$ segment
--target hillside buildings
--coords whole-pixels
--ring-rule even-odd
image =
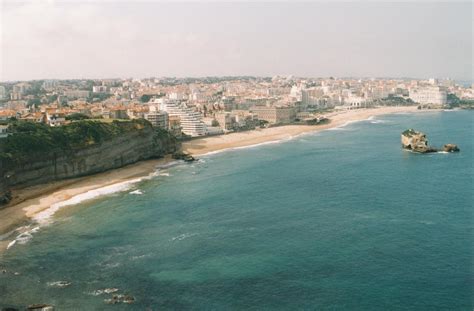
[[[252,108],[251,107],[251,112],[257,114],[258,119],[266,121],[273,124],[286,124],[290,123],[294,121],[296,117],[296,112],[294,108],[290,107],[278,107],[274,106],[270,107],[257,106]]]
[[[444,87],[436,86],[429,86],[431,87],[426,87],[414,88],[410,90],[409,95],[410,99],[412,99],[415,103],[426,104],[440,105],[441,106],[447,104],[447,93]]]
[[[421,108],[441,107],[449,103],[463,101],[474,101],[473,87],[460,85],[449,79],[410,80],[404,79],[306,78],[300,78],[292,76],[276,76],[271,78],[246,77],[168,78],[90,80],[42,80],[23,82],[8,82],[0,83],[0,120],[9,121],[12,117],[29,122],[40,122],[54,126],[60,126],[71,121],[66,120],[66,115],[77,114],[96,119],[135,119],[146,119],[156,127],[167,129],[177,136],[184,135],[196,137],[217,133],[250,130],[259,127],[302,122],[316,118],[328,110],[336,109],[360,109],[382,105],[417,105]]]

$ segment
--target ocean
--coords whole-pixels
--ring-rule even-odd
[[[0,257],[0,283],[0,307],[44,303],[56,305],[57,310],[433,310],[473,310],[473,111],[448,111],[387,115],[316,133],[305,134],[288,141],[226,151],[200,157],[200,161],[190,164],[180,164],[160,170],[152,178],[119,186],[118,192],[104,190],[104,195],[74,206],[57,206],[58,212],[51,219],[47,212],[39,225],[32,225],[30,234],[24,235]],[[416,154],[401,149],[400,133],[409,127],[427,133],[431,145],[439,147],[446,143],[458,143],[461,153]],[[120,294],[134,296],[134,303],[109,305],[105,302]]]

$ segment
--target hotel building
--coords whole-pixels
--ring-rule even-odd
[[[157,101],[160,105],[160,110],[167,112],[170,117],[175,116],[179,117],[182,131],[185,134],[192,137],[203,136],[207,134],[206,126],[202,120],[201,114],[189,107],[184,103],[174,100],[158,99]]]

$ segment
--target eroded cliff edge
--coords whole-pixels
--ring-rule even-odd
[[[153,128],[151,124],[144,120],[133,120],[131,121],[116,121],[109,123],[105,123],[94,121],[83,121],[55,129],[50,129],[34,124],[17,124],[12,127],[12,135],[6,138],[0,139],[0,204],[8,202],[11,197],[10,189],[32,186],[59,180],[90,175],[125,166],[143,160],[162,157],[178,150],[180,145],[174,136],[164,130]]]

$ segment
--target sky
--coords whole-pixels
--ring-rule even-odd
[[[285,1],[189,2],[85,0],[53,1],[35,0],[31,1],[0,0],[2,4],[0,19],[0,81],[41,79],[100,78],[190,77],[252,75],[257,76],[291,75],[309,77],[375,77],[450,78],[458,80],[472,81],[473,64],[472,59],[473,45],[472,22],[473,6],[471,2],[433,2],[425,0],[397,2],[375,1],[330,2],[316,1],[303,2]]]

